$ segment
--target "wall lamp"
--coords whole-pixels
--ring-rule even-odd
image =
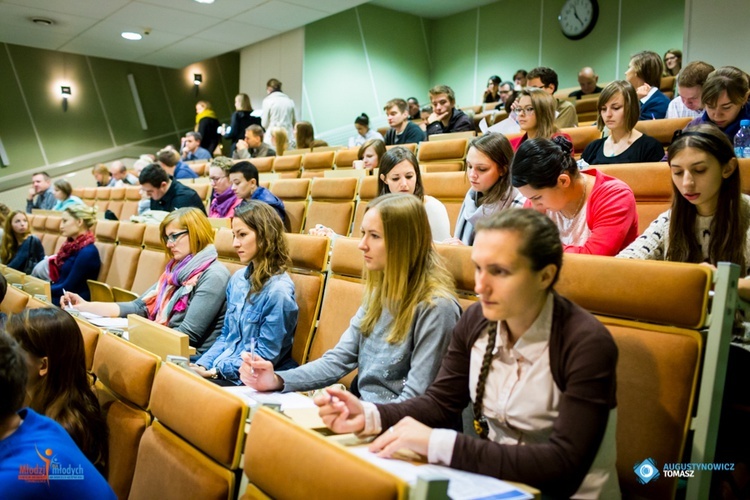
[[[71,87],[69,86],[61,86],[60,89],[60,94],[62,98],[62,108],[64,112],[67,111],[68,105],[68,99],[71,95]]]
[[[196,72],[193,76],[194,90],[196,96],[198,95],[199,89],[200,84],[201,86],[202,80],[202,74]]]

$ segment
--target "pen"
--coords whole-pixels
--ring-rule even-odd
[[[62,291],[63,293],[63,297],[65,297],[67,293],[67,292],[63,287]]]
[[[251,337],[250,340],[250,348],[251,364],[253,360],[254,362],[256,344],[257,342],[257,338],[255,337]],[[252,373],[254,373],[254,369],[252,367],[252,363],[251,365],[251,369]]]

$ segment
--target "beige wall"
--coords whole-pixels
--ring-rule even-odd
[[[254,109],[261,109],[262,101],[266,94],[266,82],[271,78],[276,78],[282,82],[282,91],[294,100],[296,107],[296,116],[299,121],[303,106],[302,93],[305,28],[300,28],[243,48],[240,53],[240,78],[239,85],[240,91],[249,95]]]
[[[727,65],[737,66],[745,71],[750,71],[750,52],[748,48],[748,40],[746,36],[748,16],[750,15],[750,0],[685,0],[685,21],[683,65],[688,61],[701,60],[709,63],[716,67]]]

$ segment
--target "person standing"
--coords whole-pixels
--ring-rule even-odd
[[[270,78],[267,83],[267,95],[263,102],[263,106],[261,124],[266,131],[264,139],[264,142],[271,144],[270,128],[275,127],[281,127],[287,130],[287,135],[291,141],[294,136],[294,126],[296,122],[294,101],[287,95],[281,91],[282,84],[277,78]],[[295,144],[290,144],[291,149],[297,146]]]

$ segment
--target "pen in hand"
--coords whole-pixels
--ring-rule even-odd
[[[255,356],[255,351],[257,342],[257,338],[255,337],[251,337],[250,340],[250,350],[251,364],[254,360]],[[254,370],[252,367],[252,363],[251,365],[251,371],[254,375]]]

